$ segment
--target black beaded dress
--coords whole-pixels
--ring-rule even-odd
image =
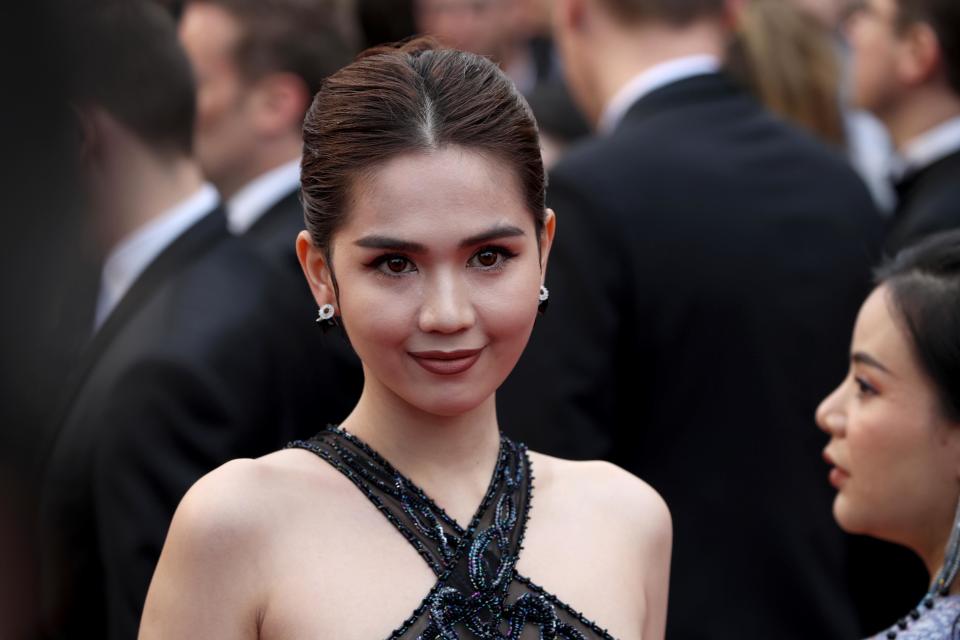
[[[526,448],[501,435],[498,459],[488,490],[466,531],[428,496],[361,440],[332,425],[309,440],[292,442],[288,446],[311,450],[349,478],[419,553],[438,578],[434,586],[413,612],[388,638],[410,640],[577,640],[612,639],[611,635],[516,571],[528,517],[533,483]]]

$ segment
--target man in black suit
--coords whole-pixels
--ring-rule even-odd
[[[176,505],[193,481],[228,459],[263,455],[345,416],[360,389],[332,356],[323,352],[317,330],[289,278],[261,254],[228,233],[226,218],[215,189],[205,182],[191,151],[196,99],[189,62],[179,44],[171,17],[147,0],[97,0],[87,5],[76,2],[77,68],[73,98],[82,123],[85,178],[108,253],[104,262],[92,338],[65,402],[64,416],[48,456],[41,503],[44,636],[59,638],[134,638],[151,576]]]
[[[893,173],[898,203],[886,240],[886,249],[892,253],[931,233],[960,227],[960,4],[953,0],[865,0],[851,18],[849,32],[853,55],[854,101],[861,107],[874,113],[888,129],[900,157]]]
[[[811,420],[818,402],[845,373],[849,339],[857,308],[867,292],[880,223],[867,190],[841,158],[764,111],[719,69],[727,40],[728,8],[724,0],[557,0],[554,29],[572,92],[599,135],[571,152],[551,173],[547,202],[557,213],[558,231],[548,274],[550,309],[534,331],[530,346],[499,395],[503,427],[532,447],[568,457],[608,459],[639,475],[661,493],[672,511],[675,535],[668,626],[668,638],[859,638],[858,621],[845,577],[845,539],[831,518],[832,492],[820,454],[825,442]]]
[[[353,5],[337,0],[187,0],[181,22],[180,36],[194,70],[198,85],[197,156],[203,170],[225,200],[229,228],[235,235],[243,235],[270,259],[287,268],[301,290],[304,302],[309,308],[313,303],[293,248],[297,233],[304,229],[303,212],[298,197],[303,117],[324,78],[351,61],[357,50],[360,37],[356,16],[348,10]]]

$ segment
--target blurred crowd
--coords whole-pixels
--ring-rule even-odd
[[[676,529],[667,638],[855,638],[874,632],[914,604],[926,588],[923,566],[903,549],[841,533],[834,522],[814,409],[846,371],[851,327],[879,259],[935,232],[960,227],[960,12],[950,0],[77,0],[26,5],[17,53],[3,57],[8,101],[4,122],[3,381],[0,434],[0,638],[134,638],[152,572],[176,504],[196,479],[231,458],[260,456],[345,418],[362,388],[361,365],[342,336],[317,330],[316,309],[294,254],[294,238],[303,225],[299,191],[302,119],[322,81],[364,49],[426,33],[447,45],[493,58],[520,89],[537,119],[559,233],[547,278],[552,312],[537,325],[530,347],[498,397],[502,429],[536,450],[570,458],[608,458],[644,478],[665,497]]]

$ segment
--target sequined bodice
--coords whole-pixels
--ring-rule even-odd
[[[590,640],[598,638],[613,640],[611,635],[516,571],[529,511],[533,483],[526,448],[502,436],[497,464],[487,492],[466,530],[415,485],[358,438],[338,428],[329,427],[309,440],[292,442],[289,446],[311,450],[349,478],[417,551],[438,578],[418,608],[390,635],[389,639],[462,640],[477,638],[487,640]]]

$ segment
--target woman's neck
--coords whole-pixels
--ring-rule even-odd
[[[340,426],[367,443],[402,473],[421,488],[463,526],[468,523],[485,493],[497,461],[500,437],[496,416],[494,395],[469,412],[454,416],[441,416],[425,412],[411,405],[368,376],[359,403]]]
[[[938,525],[930,528],[930,532],[937,531],[936,535],[931,535],[920,544],[911,545],[921,558],[926,566],[930,579],[930,584],[932,588],[946,560],[946,550],[954,524],[955,514],[951,512],[948,515],[945,511],[942,518],[937,519],[943,521]],[[950,588],[950,595],[960,594],[960,579],[954,581]]]

